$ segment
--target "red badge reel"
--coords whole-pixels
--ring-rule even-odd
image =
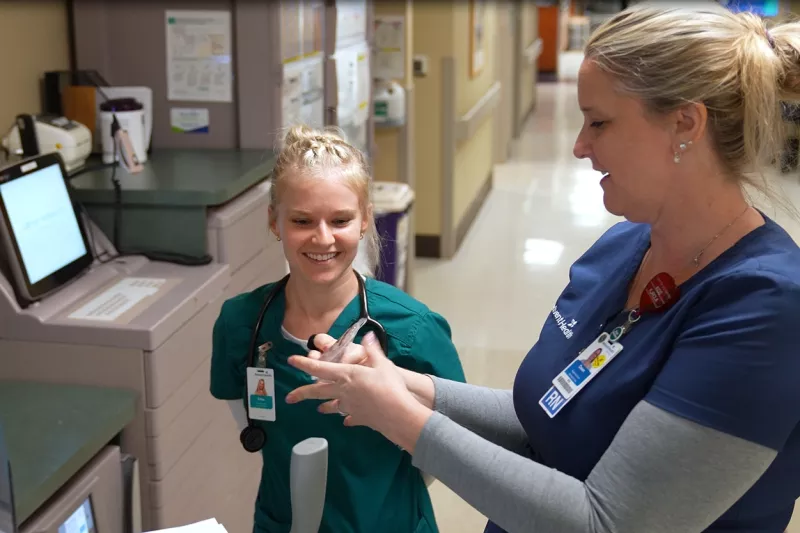
[[[641,295],[639,309],[640,313],[655,312],[662,312],[667,310],[677,301],[680,296],[680,290],[675,281],[669,274],[662,272],[653,277],[646,286]]]
[[[645,313],[658,312],[663,312],[670,308],[678,299],[680,295],[680,291],[673,278],[668,274],[663,272],[656,275],[646,286],[641,295],[640,300],[639,307],[631,310],[628,315],[626,322],[620,326],[616,327],[610,334],[609,338],[611,342],[618,342]]]

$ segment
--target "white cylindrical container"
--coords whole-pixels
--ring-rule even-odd
[[[394,81],[381,81],[376,83],[373,108],[373,112],[375,123],[390,126],[402,126],[405,122],[405,92],[402,86],[398,83]]]
[[[115,154],[115,144],[112,135],[112,126],[115,116],[121,128],[127,131],[137,158],[141,164],[147,160],[147,150],[145,144],[146,131],[144,109],[142,104],[133,98],[122,98],[103,102],[100,107],[101,115],[101,126],[100,130],[102,153],[102,161],[107,164],[119,159],[119,154]]]

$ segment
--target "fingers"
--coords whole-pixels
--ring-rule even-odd
[[[326,414],[340,414],[339,400],[330,400],[330,401],[320,404],[317,409],[319,413]]]
[[[349,365],[345,365],[321,361],[302,356],[291,356],[288,360],[289,364],[313,377],[321,380],[333,382],[341,380],[349,375]]]
[[[324,352],[332,346],[336,341],[336,339],[324,333],[322,333],[313,335],[313,348],[318,352]]]
[[[301,401],[312,399],[321,400],[329,400],[335,397],[338,386],[335,383],[321,382],[300,387],[290,392],[286,397],[286,403],[291,404],[297,403]]]
[[[384,361],[388,361],[388,359],[384,353],[377,338],[374,333],[370,331],[363,337],[361,344],[364,348],[366,352],[366,360],[364,364],[368,366],[374,367]]]
[[[340,362],[344,363],[357,365],[366,363],[368,357],[363,347],[357,344],[352,344],[348,346],[342,359]]]
[[[354,420],[352,416],[349,415],[345,417],[343,422],[344,426],[351,427],[361,426],[362,424],[358,423]]]

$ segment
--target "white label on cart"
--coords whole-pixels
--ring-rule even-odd
[[[129,277],[118,282],[67,316],[73,319],[103,321],[113,321],[145,299],[156,294],[166,282],[166,279]]]

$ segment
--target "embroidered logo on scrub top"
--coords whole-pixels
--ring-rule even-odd
[[[559,311],[555,304],[551,312],[556,323],[561,331],[568,340],[574,335],[572,328],[576,326],[578,322],[574,319],[568,321]]]

